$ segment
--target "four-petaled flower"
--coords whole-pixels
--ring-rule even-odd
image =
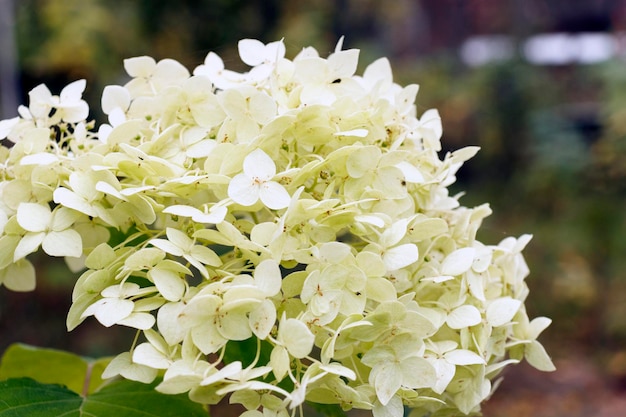
[[[276,166],[273,160],[261,149],[256,149],[249,154],[243,161],[243,173],[236,175],[231,181],[228,188],[228,195],[235,202],[244,206],[252,206],[260,199],[263,204],[271,209],[277,210],[285,208],[290,204],[290,196],[286,189],[282,185],[277,182],[272,180],[276,174]]]
[[[82,255],[82,240],[80,234],[76,231],[72,227],[81,214],[65,207],[58,207],[52,212],[49,207],[34,203],[20,203],[17,212],[17,222],[26,232],[15,249],[14,256],[14,261],[22,259],[27,255],[37,250],[40,245],[47,254],[53,256],[61,256],[78,257]]]

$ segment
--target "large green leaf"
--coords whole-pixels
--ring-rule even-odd
[[[20,344],[13,344],[5,352],[0,362],[0,381],[12,378],[28,377],[43,383],[63,385],[77,393],[90,393],[95,391],[103,382],[101,375],[110,359],[106,358],[95,360],[84,358],[68,352],[53,349],[41,348]]]
[[[328,417],[346,417],[347,413],[343,410],[339,404],[324,404],[306,401],[306,405],[310,407],[314,410],[321,415]],[[1,413],[0,417],[2,417]]]
[[[0,417],[108,417],[112,416],[135,417],[206,417],[207,413],[201,405],[190,401],[186,395],[167,395],[159,393],[154,390],[155,384],[146,384],[125,380],[117,380],[105,385],[98,391],[86,397],[82,397],[75,392],[58,385],[41,383],[29,378],[17,378],[0,382]]]
[[[0,417],[18,417],[23,416],[36,417],[59,416],[63,415],[69,417],[79,416],[79,410],[82,403],[81,397],[76,393],[58,385],[50,385],[42,384],[28,378],[6,380],[0,383]],[[73,414],[72,410],[78,410]]]

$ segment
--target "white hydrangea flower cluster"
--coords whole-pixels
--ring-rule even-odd
[[[342,50],[341,40],[328,59],[305,47],[293,60],[286,59],[283,41],[266,44],[248,39],[239,42],[240,57],[252,68],[245,74],[227,70],[214,52],[191,73],[175,60],[138,57],[123,62],[131,79],[126,85],[105,87],[101,105],[110,122],[96,129],[88,120],[89,107],[81,98],[86,82],[77,80],[54,97],[44,85],[31,90],[29,107],[21,106],[17,118],[0,122],[0,137],[12,142],[0,148],[0,283],[15,291],[34,289],[36,274],[27,256],[41,248],[47,255],[65,257],[74,268],[86,268],[75,285],[67,328],[73,329],[91,315],[105,326],[122,325],[136,328],[145,337],[112,361],[104,374],[149,382],[162,375],[158,390],[165,393],[188,393],[193,400],[212,405],[226,396],[247,408],[246,417],[289,416],[305,401],[371,410],[376,417],[401,417],[405,405],[417,416],[476,412],[495,387],[492,382],[506,365],[525,359],[538,369],[549,371],[554,366],[536,337],[551,323],[544,316],[530,321],[524,307],[528,270],[521,252],[531,237],[507,238],[496,245],[486,245],[475,239],[482,220],[491,213],[488,205],[465,208],[448,191],[460,166],[478,151],[470,146],[439,158],[442,127],[436,109],[416,116],[417,85],[395,85],[388,60],[380,58],[356,76],[359,50]]]

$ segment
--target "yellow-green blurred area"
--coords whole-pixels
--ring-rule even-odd
[[[524,364],[507,371],[501,388],[485,407],[486,416],[626,416],[626,329],[626,0],[317,0],[313,1],[251,0],[0,0],[1,118],[15,117],[17,104],[26,102],[28,90],[44,81],[55,94],[68,82],[84,77],[89,82],[85,96],[96,120],[102,121],[98,101],[105,84],[125,84],[122,59],[141,55],[176,59],[191,69],[202,63],[208,51],[218,52],[230,69],[244,70],[237,56],[237,40],[250,37],[268,42],[284,38],[290,58],[309,44],[326,56],[340,37],[345,35],[344,48],[361,48],[361,69],[380,56],[389,57],[398,84],[419,83],[418,114],[432,107],[440,110],[444,129],[443,144],[445,151],[476,144],[483,150],[461,170],[453,192],[466,192],[460,201],[468,207],[489,201],[495,213],[485,222],[478,238],[491,245],[510,235],[534,234],[525,254],[532,273],[527,280],[531,291],[527,304],[531,316],[549,316],[554,323],[541,337],[559,370],[549,376],[532,371]],[[105,329],[90,320],[68,335],[64,325],[74,276],[62,265],[43,258],[37,258],[38,286],[36,293],[17,294],[0,287],[0,350],[17,341],[43,346],[65,348],[84,355],[112,354],[130,346],[134,333],[123,329]]]

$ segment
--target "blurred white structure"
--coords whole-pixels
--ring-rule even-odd
[[[619,44],[624,35],[601,32],[592,32],[588,33],[548,33],[533,35],[517,46],[512,37],[504,35],[484,35],[471,37],[464,41],[459,51],[462,61],[467,65],[473,67],[514,58],[518,53],[531,64],[542,65],[591,64],[601,62],[623,55],[620,51]]]
[[[536,35],[531,37],[524,43],[523,50],[524,57],[531,63],[541,65],[584,64],[590,64],[605,61],[614,57],[617,50],[615,38],[611,34],[605,33],[580,33],[576,34],[558,33],[550,33]]]

